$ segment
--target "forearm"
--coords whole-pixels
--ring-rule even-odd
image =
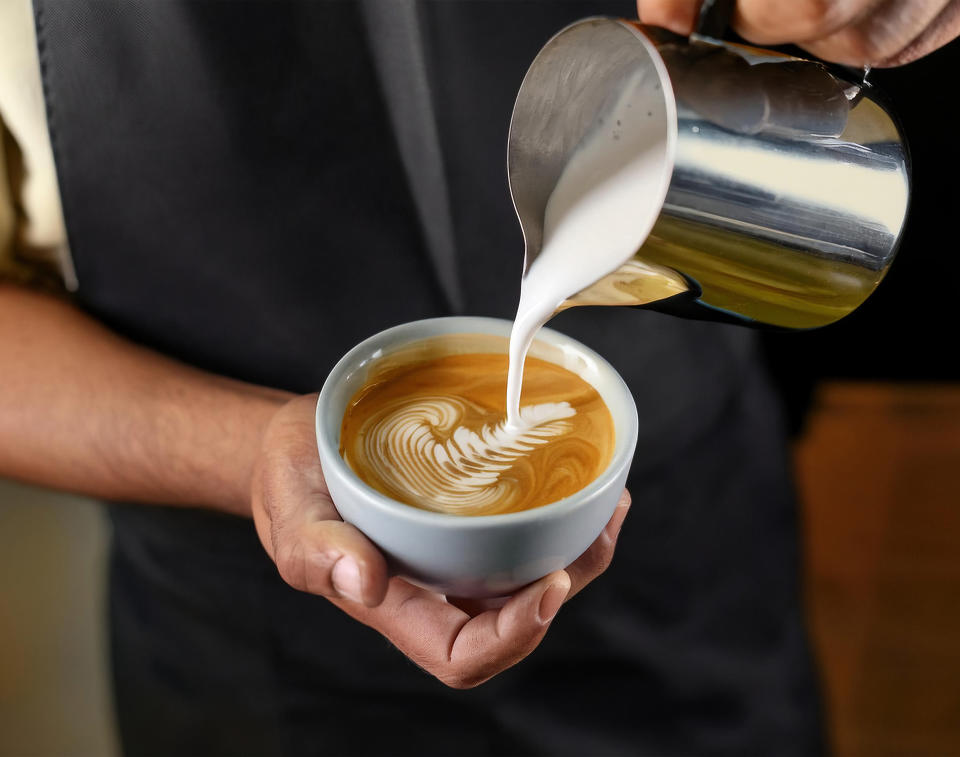
[[[196,370],[120,338],[78,310],[56,299],[0,284],[0,475],[56,488],[109,499],[206,507],[249,515],[249,481],[264,427],[289,395]]]

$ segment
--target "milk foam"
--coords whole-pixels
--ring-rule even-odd
[[[370,466],[384,483],[433,509],[456,514],[469,514],[495,506],[507,508],[523,494],[515,481],[502,479],[501,475],[533,449],[569,431],[571,425],[564,421],[576,413],[568,402],[543,403],[522,408],[517,428],[507,428],[505,422],[483,426],[478,432],[463,426],[462,420],[468,405],[457,397],[421,397],[404,403],[381,418],[364,437],[364,451]]]
[[[550,319],[565,300],[620,267],[639,249],[656,220],[664,196],[668,130],[663,128],[663,99],[658,78],[653,71],[640,71],[629,78],[610,107],[604,108],[566,165],[548,201],[544,221],[543,247],[523,278],[518,309],[511,334],[507,394],[508,428],[523,427],[520,403],[524,361],[536,332]]]

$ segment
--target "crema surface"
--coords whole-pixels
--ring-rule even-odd
[[[571,495],[595,479],[609,465],[616,437],[610,412],[595,389],[577,375],[557,365],[535,358],[527,358],[519,425],[506,425],[506,354],[456,354],[402,363],[392,362],[375,371],[349,404],[341,428],[340,454],[360,478],[382,493],[405,504],[433,511],[465,515],[481,515],[514,512],[544,505]]]

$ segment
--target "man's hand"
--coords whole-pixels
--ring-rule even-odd
[[[616,540],[631,500],[626,490],[611,521],[587,552],[565,570],[555,572],[520,590],[500,607],[488,609],[484,602],[449,602],[442,596],[417,587],[399,578],[389,578],[383,555],[359,530],[341,520],[326,488],[316,449],[314,426],[316,394],[293,399],[275,415],[264,434],[261,455],[255,466],[252,487],[253,516],[260,539],[285,581],[295,588],[327,597],[342,610],[386,637],[414,662],[452,688],[466,688],[478,685],[527,656],[537,646],[563,602],[604,571],[612,558]]]
[[[754,43],[762,45],[797,44],[822,59],[860,67],[868,65],[881,67],[901,65],[922,57],[949,42],[960,34],[960,0],[738,0],[732,23],[737,33]],[[684,35],[692,32],[703,0],[637,0],[638,16],[643,23],[665,27]]]

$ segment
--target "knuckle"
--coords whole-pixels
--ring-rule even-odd
[[[827,0],[805,0],[793,5],[793,18],[786,23],[782,13],[777,11],[768,4],[764,18],[766,25],[779,31],[787,31],[795,35],[810,36],[816,36],[824,32],[842,7],[849,4],[842,2],[838,3]]]
[[[696,14],[696,0],[642,0],[638,0],[637,5],[638,18],[642,23],[654,25],[663,25],[678,31],[691,25]]]
[[[303,590],[306,585],[306,569],[303,544],[295,540],[292,544],[280,545],[276,552],[275,562],[281,578],[289,585],[299,590]]]
[[[283,517],[285,500],[283,482],[277,474],[279,461],[279,457],[274,453],[268,453],[261,456],[258,462],[257,479],[257,493],[264,511],[274,520]]]
[[[836,2],[836,0],[806,0],[798,5],[798,23],[812,30],[818,30],[829,24],[838,14],[842,13],[845,6],[849,6],[850,2]]]
[[[614,550],[615,542],[607,538],[601,543],[596,545],[585,555],[586,559],[586,563],[585,567],[590,575],[595,576],[602,574],[608,568],[612,561]]]
[[[815,54],[826,59],[849,65],[859,66],[878,63],[885,60],[899,52],[899,47],[886,39],[882,39],[862,29],[847,29],[828,37],[816,44],[808,47]]]
[[[614,552],[614,544],[612,541],[608,546],[603,549],[596,555],[592,566],[597,574],[601,574],[607,570],[611,564]]]
[[[450,688],[456,690],[466,690],[474,688],[480,685],[486,678],[476,674],[464,671],[452,671],[437,676],[440,681]]]
[[[899,47],[891,44],[889,40],[882,39],[876,35],[861,30],[851,30],[851,32],[845,35],[844,44],[848,56],[858,65],[876,63],[894,55],[899,51]]]
[[[818,39],[851,22],[859,14],[862,0],[804,0],[787,5],[783,3],[773,3],[763,0],[751,0],[741,3],[741,13],[752,29],[764,35],[777,39],[790,37],[792,41],[798,41]]]
[[[474,658],[470,660],[457,663],[447,662],[433,671],[436,678],[448,687],[457,690],[465,690],[475,688],[496,674],[499,669],[493,661]]]
[[[638,16],[641,21],[648,22],[661,19],[670,6],[662,0],[638,0],[637,4]]]
[[[276,564],[281,577],[286,583],[297,590],[321,596],[336,596],[338,592],[332,587],[331,578],[332,567],[341,555],[338,550],[311,550],[302,541],[296,538],[291,546],[283,547],[277,552]]]

